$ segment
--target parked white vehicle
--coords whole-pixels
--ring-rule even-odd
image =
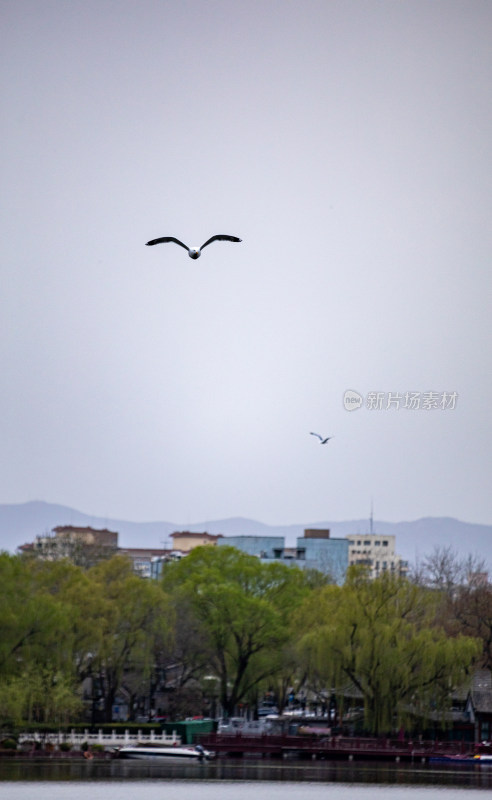
[[[232,717],[219,720],[217,733],[234,735],[239,733],[250,736],[260,736],[268,732],[270,728],[270,721],[267,716],[257,720],[248,720],[242,717]]]

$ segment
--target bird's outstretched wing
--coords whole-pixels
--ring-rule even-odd
[[[313,435],[320,439],[321,442],[323,439],[323,437],[316,433],[310,432],[310,435]]]
[[[243,241],[240,238],[228,235],[215,235],[210,238],[201,246],[200,251],[205,247],[211,243],[215,241],[224,241],[239,242]]]
[[[154,245],[161,243],[173,242],[179,245],[184,248],[188,251],[189,247],[175,237],[161,237],[156,239],[150,240],[145,244],[149,246]]]

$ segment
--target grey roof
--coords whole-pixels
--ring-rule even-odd
[[[474,710],[483,713],[488,713],[492,714],[492,672],[489,670],[477,670],[473,675],[470,693]]]

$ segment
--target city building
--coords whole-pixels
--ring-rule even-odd
[[[316,569],[325,574],[330,575],[337,584],[344,581],[349,562],[349,541],[345,538],[331,538],[329,530],[306,529],[303,536],[296,539],[296,554],[295,563],[304,568]]]
[[[33,543],[23,545],[18,549],[21,553],[32,554],[39,558],[52,561],[66,559],[79,566],[89,567],[101,560],[116,555],[122,555],[128,557],[132,562],[135,573],[143,577],[150,577],[152,559],[169,555],[171,551],[157,548],[118,548],[118,533],[104,529],[94,529],[90,527],[80,527],[69,525],[62,525],[54,528],[51,533],[37,536]]]
[[[179,551],[168,550],[164,555],[159,556],[155,556],[151,559],[150,570],[150,577],[155,580],[158,580],[162,577],[164,565],[167,563],[179,560],[187,554],[184,554]]]
[[[118,555],[127,556],[132,562],[134,572],[141,577],[148,578],[152,577],[152,562],[156,559],[169,557],[172,551],[164,549],[140,548],[119,548]]]
[[[182,553],[188,553],[197,546],[208,545],[216,545],[222,536],[221,534],[213,535],[205,532],[201,533],[195,532],[183,531],[170,534],[173,541],[172,550],[181,552]]]
[[[349,544],[347,540],[342,538],[330,538],[330,530],[305,529],[303,537],[297,537],[295,548],[285,547],[285,538],[277,536],[227,536],[218,541],[219,546],[232,546],[243,552],[256,556],[264,562],[276,560],[305,569],[309,568],[318,570],[331,576],[335,582],[343,581],[348,565]]]
[[[346,537],[349,543],[349,565],[359,564],[367,567],[373,579],[386,572],[401,576],[407,575],[408,569],[408,563],[395,553],[395,535],[367,534],[351,534]]]
[[[173,542],[172,549],[156,553],[151,559],[149,567],[149,575],[154,579],[159,579],[162,575],[164,565],[169,562],[178,560],[183,557],[188,555],[193,549],[199,546],[210,545],[214,546],[218,544],[223,537],[221,534],[213,535],[206,532],[197,532],[181,531],[170,534]]]
[[[285,543],[284,537],[276,536],[235,535],[223,537],[217,544],[224,546],[231,546],[249,555],[255,556],[263,560],[284,559]]]
[[[401,576],[407,575],[408,563],[395,553],[395,535],[385,536],[373,533],[371,517],[371,534],[351,534],[343,538],[332,538],[328,529],[305,529],[302,537],[297,537],[295,546],[286,546],[284,536],[245,535],[227,536],[202,532],[178,531],[171,534],[172,549],[150,548],[118,548],[118,532],[102,529],[65,525],[55,527],[50,534],[38,535],[33,543],[22,545],[18,550],[26,554],[31,553],[42,559],[51,560],[68,559],[79,566],[88,567],[100,560],[116,554],[126,555],[132,560],[135,572],[143,577],[160,578],[164,563],[186,556],[196,547],[205,545],[234,547],[241,551],[267,562],[276,560],[303,568],[315,569],[331,576],[337,584],[343,581],[349,565],[359,564],[367,567],[373,579],[386,572]],[[476,582],[488,579],[477,573]]]
[[[38,535],[33,543],[23,545],[18,549],[25,554],[31,553],[42,559],[51,561],[67,559],[80,566],[90,566],[103,558],[107,558],[117,553],[118,549],[118,533],[104,529],[94,529],[90,526],[84,527],[69,525],[62,525],[54,528],[50,534]]]

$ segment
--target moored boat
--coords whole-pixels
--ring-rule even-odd
[[[132,746],[125,746],[119,749],[117,753],[119,758],[130,759],[159,759],[171,762],[201,762],[209,760],[213,758],[215,754],[210,751],[204,749],[201,745],[197,745],[188,747],[184,746],[159,746],[147,744],[139,744]]]
[[[472,764],[488,764],[492,766],[492,755],[477,754],[475,755],[458,755],[449,755],[431,756],[429,759],[429,763],[446,763],[465,764],[463,763]]]

